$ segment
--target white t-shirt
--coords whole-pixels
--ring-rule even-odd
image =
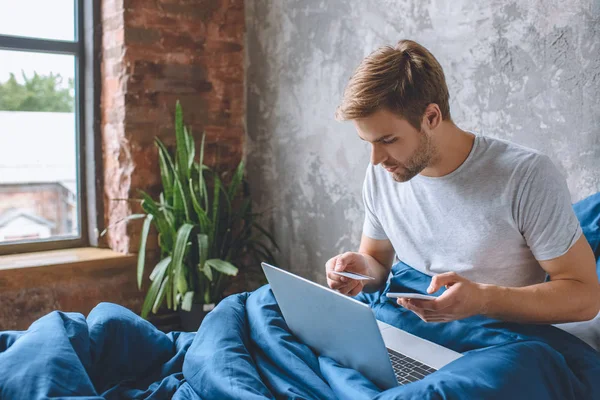
[[[428,275],[453,271],[475,282],[517,287],[543,282],[546,275],[536,260],[549,260],[565,254],[583,233],[573,210],[569,192],[564,178],[548,157],[534,150],[506,141],[476,135],[473,147],[466,160],[454,171],[442,177],[429,177],[418,175],[407,182],[399,183],[381,166],[368,165],[363,188],[363,199],[365,207],[364,235],[376,239],[390,239],[399,260]]]

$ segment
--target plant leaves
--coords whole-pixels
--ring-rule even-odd
[[[161,283],[159,280],[155,280],[150,286],[145,298],[144,302],[142,306],[141,315],[142,318],[146,319],[148,314],[152,307],[154,303],[158,293]]]
[[[164,274],[164,269],[165,271],[171,261],[171,257],[169,256],[168,256],[157,263],[157,264],[151,273],[149,279],[153,282],[158,275],[159,274]]]
[[[192,204],[197,216],[200,227],[200,231],[205,232],[210,232],[212,225],[206,212],[201,206],[199,200],[197,199],[196,192],[193,188],[193,182],[190,178],[190,188],[191,192]]]
[[[199,203],[204,203],[204,209],[208,211],[209,203],[208,193],[206,181],[204,174],[204,171],[215,174],[209,167],[203,164],[204,156],[204,146],[205,134],[202,140],[200,158],[200,162],[198,165],[198,183]]]
[[[147,239],[151,223],[153,218],[153,214],[148,214],[144,221],[141,233],[140,244],[138,252],[137,271],[137,279],[138,289],[141,289],[143,275],[145,263],[145,255]]]
[[[206,184],[203,177],[205,168],[204,164],[204,153],[206,133],[203,133],[202,138],[200,149],[199,162],[199,184],[200,202],[203,198],[205,202],[204,210],[208,208],[208,200],[206,196]]]
[[[271,251],[267,246],[260,242],[254,239],[248,239],[247,243],[252,246],[256,245],[257,247],[261,249],[264,254],[265,252],[271,262],[275,262],[275,258]],[[255,250],[257,250],[256,247]]]
[[[187,291],[183,297],[182,306],[181,304],[181,309],[187,311],[191,311],[193,303],[194,293],[193,291]]]
[[[263,251],[255,247],[251,244],[247,246],[249,250],[252,250],[250,252],[257,261],[258,265],[262,262],[266,262],[270,264],[276,264],[275,260],[273,259]],[[257,255],[260,255],[263,259],[259,259]]]
[[[238,268],[232,264],[226,261],[219,259],[210,259],[206,260],[206,264],[210,265],[211,267],[220,272],[227,275],[234,276],[238,274]]]
[[[233,200],[237,194],[238,191],[243,178],[244,172],[244,163],[245,162],[241,161],[238,166],[235,172],[231,182],[229,186],[228,193],[228,195],[229,199]]]
[[[210,281],[214,280],[213,279],[213,276],[211,268],[209,263],[204,263],[204,264],[201,268],[201,270],[208,279]]]
[[[178,100],[176,104],[175,117],[176,145],[176,163],[180,179],[185,182],[189,179],[189,174],[187,144],[183,122],[183,114],[180,102]]]
[[[177,281],[177,286],[179,293],[183,293],[187,292],[188,288],[188,286],[184,268],[180,268],[176,277]]]
[[[174,206],[175,218],[176,221],[189,221],[189,212],[187,203],[187,199],[180,180],[175,178],[174,194],[173,199],[174,197],[173,206]]]
[[[191,129],[188,131],[187,127],[184,126],[184,131],[186,139],[186,147],[188,154],[188,169],[190,169],[193,164],[194,159],[195,155],[195,144],[191,131]]]
[[[155,279],[150,286],[143,304],[141,314],[142,318],[146,319],[148,313],[153,306],[157,297],[160,288],[163,283],[164,274],[167,268],[165,268],[160,272],[156,275]]]
[[[168,151],[166,147],[159,138],[155,138],[155,143],[158,148],[159,152],[159,163],[163,188],[166,198],[170,201],[172,197],[173,193],[174,176],[176,172],[174,167],[173,162]]]
[[[252,225],[255,228],[259,230],[262,234],[266,236],[273,245],[277,251],[281,251],[275,240],[273,236],[264,228],[259,224],[257,222],[253,222]]]
[[[160,199],[160,205],[159,209],[163,216],[166,224],[169,228],[170,232],[168,233],[174,233],[174,222],[175,224],[173,212],[170,210],[174,208],[172,207],[166,203],[163,195],[161,192]]]
[[[221,181],[217,174],[214,174],[214,180],[215,178],[214,187],[213,201],[212,214],[213,232],[212,236],[213,240],[213,244],[217,245],[217,240],[219,229],[219,204]],[[218,251],[218,247],[215,247],[215,252]]]
[[[169,281],[169,284],[166,285],[166,292],[167,306],[168,309],[172,309],[172,286]],[[170,277],[170,274],[169,275]]]
[[[184,261],[183,260],[187,246],[188,240],[190,233],[193,228],[193,225],[186,223],[179,228],[173,252],[173,262],[172,262],[174,270],[173,272],[175,276],[174,283],[181,293],[185,293],[187,290],[187,284],[183,285],[179,278],[183,275],[183,282],[186,282],[183,270]]]
[[[175,278],[174,280],[173,278],[171,287],[172,285],[173,310],[177,311],[179,304],[179,302],[180,294],[177,289],[177,282]],[[170,275],[171,277],[175,273],[175,269],[170,270]]]
[[[174,225],[168,221],[166,216],[170,213],[164,206],[154,200],[145,192],[140,190],[139,192],[142,198],[142,207],[148,214],[152,214],[154,217],[153,221],[155,224],[161,237],[161,241],[164,247],[170,250],[173,245],[175,233],[176,233],[173,227]]]
[[[190,211],[188,205],[188,196],[185,195],[185,191],[183,187],[183,184],[178,181],[178,186],[179,192],[183,201],[183,212],[185,216],[185,220],[188,221],[190,220]]]
[[[141,207],[146,213],[156,215],[159,213],[159,209],[157,204],[152,198],[149,194],[141,190],[139,191],[142,197]]]
[[[208,236],[207,234],[198,234],[197,237],[198,241],[199,253],[199,267],[203,267],[208,256],[209,247]]]
[[[169,285],[169,276],[166,276],[163,281],[158,292],[156,299],[152,308],[152,312],[156,314],[158,310],[164,299],[166,291],[166,289]]]
[[[132,214],[115,222],[111,224],[107,227],[101,232],[100,236],[104,236],[106,234],[109,229],[120,223],[132,220],[141,219],[146,217],[146,214]]]

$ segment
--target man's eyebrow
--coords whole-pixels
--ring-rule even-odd
[[[394,135],[392,134],[387,134],[389,135],[385,135],[379,138],[372,142],[375,143],[381,142],[387,139],[392,136]],[[359,135],[359,138],[364,141],[368,141],[367,140],[363,138]]]

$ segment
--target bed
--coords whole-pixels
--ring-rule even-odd
[[[165,334],[132,312],[116,304],[101,303],[86,317],[80,314],[55,311],[35,321],[27,331],[6,331],[0,333],[0,399],[22,399],[84,397],[88,399],[278,399],[282,398],[305,399],[600,399],[600,354],[594,347],[598,324],[592,321],[584,330],[587,336],[580,338],[571,326],[529,325],[509,323],[478,316],[448,323],[426,323],[385,296],[386,291],[425,291],[430,278],[399,262],[393,266],[393,274],[385,289],[368,295],[362,294],[356,298],[369,304],[378,319],[466,355],[418,382],[382,391],[357,372],[337,364],[334,360],[316,355],[290,333],[268,285],[250,293],[235,294],[225,299],[206,317],[197,333],[172,332]],[[594,195],[575,206],[585,233],[598,259],[600,251],[600,195]]]

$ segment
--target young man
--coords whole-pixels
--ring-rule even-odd
[[[353,297],[363,290],[370,292],[381,288],[387,280],[395,255],[405,263],[433,278],[428,290],[431,294],[444,286],[449,289],[435,300],[398,299],[398,303],[428,322],[450,321],[481,314],[494,318],[530,323],[557,323],[588,320],[596,316],[600,307],[600,291],[593,253],[573,212],[566,182],[548,157],[536,151],[508,142],[474,134],[459,128],[452,121],[449,108],[449,95],[442,68],[433,55],[417,42],[402,40],[394,47],[382,47],[364,59],[350,80],[336,114],[337,120],[352,120],[361,139],[371,143],[371,157],[363,187],[365,219],[359,251],[337,255],[326,263],[328,286]],[[357,272],[375,277],[368,284],[333,274],[332,270]],[[546,272],[552,279],[545,283]]]

